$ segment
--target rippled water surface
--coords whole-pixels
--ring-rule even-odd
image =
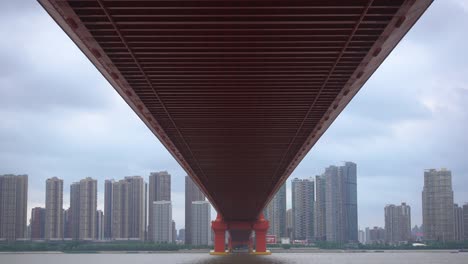
[[[393,264],[433,264],[468,264],[468,253],[432,252],[393,252],[389,253],[299,253],[295,254],[291,253],[275,253],[270,256],[233,255],[227,256],[210,256],[204,253],[196,254],[187,253],[147,254],[0,254],[0,264],[18,264],[22,263],[29,264],[98,264],[153,264],[178,263],[217,264],[232,263],[247,264],[251,263],[270,264],[296,263],[301,264],[311,263],[318,264],[368,264],[372,263]]]

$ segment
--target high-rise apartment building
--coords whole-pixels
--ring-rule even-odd
[[[452,178],[451,171],[446,169],[437,170],[433,169],[424,171],[424,186],[422,194],[423,223],[425,240],[448,241],[454,241],[454,215],[453,206],[454,202],[452,186]]]
[[[27,208],[28,186],[28,175],[16,175],[8,174],[0,176],[0,239],[3,239],[11,241],[18,239],[27,238]]]
[[[79,226],[79,240],[94,240],[96,233],[96,222],[97,200],[97,180],[88,177],[79,181],[79,187]]]
[[[312,241],[314,238],[314,208],[315,200],[314,187],[314,183],[313,179],[301,179],[295,178],[292,182],[292,208],[293,236],[294,240],[305,240]]]
[[[154,201],[171,201],[171,175],[166,171],[159,172],[154,172],[150,173],[149,180],[149,216],[148,237],[150,241],[155,241],[154,235],[154,231],[152,230],[152,226],[154,222],[153,215],[154,217],[153,211],[153,207],[152,205]]]
[[[366,244],[366,234],[364,230],[359,230],[358,233],[358,240],[360,244]]]
[[[76,240],[80,238],[80,186],[80,182],[75,182],[70,185],[70,208],[68,209],[69,225],[69,232],[70,238]]]
[[[192,231],[191,238],[191,245],[209,245],[211,240],[211,230],[210,226],[211,214],[211,207],[209,201],[193,201],[191,208],[191,233]]]
[[[185,179],[185,244],[191,244],[192,240],[191,233],[192,235],[192,202],[197,201],[203,201],[205,200],[205,196],[198,187],[189,176],[186,176]]]
[[[154,201],[171,201],[171,175],[166,171],[163,171],[159,172],[154,172],[150,173],[149,180],[149,192],[150,198]]]
[[[339,172],[344,182],[344,187],[343,192],[345,211],[345,236],[348,242],[358,242],[358,220],[357,197],[357,165],[352,162],[345,162],[344,166],[339,166]]]
[[[357,167],[355,163],[349,162],[345,162],[344,166],[331,166],[326,169],[323,177],[325,177],[325,215],[326,221],[325,225],[326,233],[326,240],[332,242],[346,243],[347,242],[358,242],[357,201]]]
[[[175,243],[176,243],[177,237],[177,233],[176,224],[174,220],[172,220],[172,242]]]
[[[387,243],[393,244],[397,244],[407,242],[411,240],[411,207],[403,203],[398,206],[392,204],[385,206],[384,210],[385,214],[385,230],[386,234],[385,236]]]
[[[325,200],[326,188],[325,180],[326,180],[324,176],[316,176],[315,181],[315,193],[316,197],[315,204],[315,219],[314,223],[315,239],[318,241],[326,241],[326,204]]]
[[[112,208],[113,190],[113,186],[114,180],[110,179],[112,180],[105,180],[104,189],[105,189],[104,194],[104,239],[108,240],[112,238]]]
[[[104,240],[104,215],[102,210],[97,210],[96,215],[96,236],[96,240]]]
[[[178,237],[178,240],[183,241],[185,241],[185,228],[180,228],[182,229],[179,229],[178,235],[177,239]]]
[[[365,238],[366,244],[370,244],[370,229],[371,228],[367,227],[365,229]]]
[[[71,237],[72,239],[72,235],[71,218],[71,211],[69,207],[68,209],[64,210],[63,218],[64,226],[64,238],[70,239]]]
[[[367,231],[368,230],[368,234],[369,240],[368,238],[367,244],[381,244],[385,243],[385,229],[384,229],[380,227],[374,227],[373,229],[366,229],[366,233]]]
[[[264,215],[265,219],[269,221],[269,225],[268,234],[276,236],[276,241],[280,241],[281,237],[286,237],[286,182],[280,188],[264,210]]]
[[[454,204],[454,240],[457,241],[463,241],[464,239],[464,231],[463,212],[463,208],[459,206],[457,205],[459,204]]]
[[[467,241],[468,241],[468,203],[467,203],[463,205],[463,218],[464,240]]]
[[[56,177],[46,179],[46,204],[45,235],[45,239],[50,240],[54,240],[63,239],[63,200],[63,180]]]
[[[293,237],[293,219],[292,208],[288,209],[287,208],[286,215],[286,237],[290,238],[292,241]]]
[[[111,239],[120,239],[128,237],[127,233],[128,219],[127,209],[129,205],[128,204],[127,194],[128,192],[128,183],[123,180],[119,181],[113,182],[112,187],[112,193],[111,218],[111,228],[112,232],[111,235]]]
[[[151,237],[152,237],[154,242],[162,243],[163,242],[169,243],[173,242],[173,237],[172,212],[172,208],[171,201],[153,201],[152,204],[153,209],[152,210],[153,214],[154,214],[152,218],[153,222],[152,224],[153,228],[152,229],[153,233]]]
[[[139,176],[129,176],[131,177],[126,177],[122,180],[113,183],[112,198],[112,239],[132,239],[145,240],[146,208],[146,186],[143,178]]]
[[[45,222],[46,208],[36,207],[31,209],[31,213],[30,226],[31,232],[30,236],[31,240],[41,240],[45,239]]]
[[[342,191],[343,187],[343,181],[338,172],[339,170],[337,166],[331,166],[326,169],[324,175],[326,185],[325,196],[326,210],[325,208],[326,220],[325,226],[326,230],[326,240],[332,242],[342,242],[346,241],[344,227],[345,223],[344,214],[344,204]]]
[[[148,217],[149,210],[149,206],[150,206],[148,201],[149,199],[149,195],[148,197],[149,192],[148,187],[148,183],[146,182],[144,182],[144,222],[144,230],[145,228],[144,235],[144,239],[145,241],[149,240],[148,228],[149,224],[148,221],[149,215]]]

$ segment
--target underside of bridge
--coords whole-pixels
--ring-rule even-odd
[[[433,0],[321,0],[317,1],[241,0],[151,0],[139,1],[117,0],[38,0],[62,28],[87,56],[205,193],[222,218],[236,241],[248,241],[252,228],[235,228],[240,222],[251,226],[256,223],[263,208],[333,121],[427,8]]]

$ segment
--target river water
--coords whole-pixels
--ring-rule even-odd
[[[108,264],[169,264],[173,263],[182,264],[194,263],[199,264],[237,264],[235,263],[244,264],[256,263],[263,264],[283,264],[287,263],[306,264],[310,263],[317,264],[372,264],[376,263],[383,264],[468,264],[468,253],[452,253],[446,252],[396,252],[374,253],[277,253],[269,256],[234,255],[226,256],[211,256],[204,253],[183,253],[135,254],[47,254],[40,253],[36,254],[0,254],[0,264]]]

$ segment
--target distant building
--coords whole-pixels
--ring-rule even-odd
[[[26,239],[31,239],[31,225],[29,225],[31,224],[27,225],[26,229],[27,235],[26,234]]]
[[[314,205],[315,201],[314,188],[314,183],[313,179],[301,179],[295,178],[292,182],[292,206],[293,240],[302,240],[313,241],[314,237]]]
[[[96,233],[96,224],[97,190],[97,180],[87,177],[87,178],[80,180],[79,187],[79,209],[80,207],[79,216],[79,240],[94,240]]]
[[[121,180],[113,182],[112,197],[112,223],[111,227],[112,233],[112,239],[116,239],[120,240],[125,239],[139,240],[143,241],[145,239],[146,223],[146,192],[144,179],[140,176],[129,176]]]
[[[367,227],[365,229],[365,240],[366,244],[371,244],[370,241],[370,229],[371,228]]]
[[[422,194],[423,223],[424,229],[424,239],[430,241],[454,241],[454,215],[453,206],[454,202],[452,186],[452,176],[450,170],[443,169],[439,170],[431,169],[424,172],[424,186]]]
[[[463,214],[464,236],[464,240],[467,241],[468,241],[468,203],[467,203],[463,205]]]
[[[71,212],[70,208],[63,211],[63,213],[64,231],[64,238],[70,239],[71,237],[72,239],[72,235],[71,218]]]
[[[315,181],[315,193],[316,197],[315,204],[315,220],[314,224],[315,238],[318,241],[326,241],[326,199],[325,201],[326,195],[326,187],[325,176],[316,176]]]
[[[457,205],[459,204],[454,204],[454,240],[457,241],[463,241],[464,239],[464,231],[463,212],[463,208],[459,206]]]
[[[174,220],[172,220],[172,242],[175,243],[177,239],[177,233],[176,224]]]
[[[154,233],[152,235],[153,241],[159,243],[169,243],[173,242],[172,206],[170,201],[153,201],[152,204],[153,210],[152,208],[153,215],[152,219],[153,221],[152,225],[153,227],[152,229]]]
[[[148,196],[149,193],[148,184],[147,182],[144,182],[144,212],[143,210],[144,218],[144,223],[143,227],[144,231],[144,241],[148,241],[149,239],[148,229],[149,223],[148,224],[149,218],[149,214],[148,216],[150,206]]]
[[[338,166],[330,166],[325,169],[325,173],[323,175],[326,185],[325,192],[326,210],[325,208],[326,216],[326,225],[325,223],[326,231],[326,237],[327,241],[334,242],[345,242],[344,217],[344,204],[342,192],[343,186],[343,181],[338,172]]]
[[[149,178],[149,204],[152,205],[154,201],[171,201],[171,175],[166,171],[162,171],[160,172],[151,172]],[[154,237],[153,238],[154,233],[152,226],[154,222],[153,217],[154,216],[153,211],[153,206],[149,206],[149,214],[148,239],[151,241],[156,241]]]
[[[361,230],[359,230],[358,233],[358,237],[359,243],[364,244],[366,244],[366,235],[365,231]]]
[[[45,239],[52,240],[63,239],[63,180],[56,177],[46,179],[46,208],[45,231]]]
[[[417,241],[419,242],[423,240],[423,233],[422,228],[416,225],[411,229],[411,233],[412,239],[413,241]]]
[[[345,162],[344,166],[340,166],[340,173],[344,180],[344,188],[343,192],[345,212],[345,236],[348,242],[358,242],[358,220],[357,197],[357,165],[352,162]]]
[[[293,229],[293,219],[292,208],[288,209],[287,208],[286,215],[286,237],[287,237],[291,240],[293,239],[292,235]]]
[[[205,196],[198,187],[189,176],[186,176],[185,179],[185,244],[191,244],[192,242],[192,235],[191,237],[192,232],[191,227],[192,229],[192,202],[197,201],[203,201],[205,200]]]
[[[0,239],[3,239],[11,241],[18,239],[23,239],[27,237],[27,209],[28,187],[28,175],[16,175],[9,174],[5,175],[0,175]]]
[[[105,187],[104,196],[104,237],[107,241],[108,240],[112,238],[112,211],[113,189],[113,185],[115,181],[112,179],[108,180],[105,180],[105,182],[104,189]]]
[[[355,163],[349,162],[345,162],[344,166],[331,166],[326,169],[324,174],[325,180],[325,212],[326,222],[325,226],[326,232],[326,240],[332,242],[346,243],[349,242],[358,242],[357,190],[357,167]]]
[[[102,210],[97,210],[96,215],[96,240],[104,240],[104,215]]]
[[[385,236],[387,243],[394,244],[398,244],[410,241],[411,239],[411,208],[403,202],[400,206],[392,205],[387,205],[384,210],[385,214],[385,230],[386,234]]]
[[[75,182],[70,185],[70,206],[68,215],[69,219],[69,238],[71,238],[75,240],[78,240],[80,236],[80,184],[79,182]]]
[[[191,208],[192,209],[191,216],[191,245],[210,245],[211,235],[210,221],[211,219],[211,207],[209,202],[205,201],[193,201]]]
[[[374,228],[369,230],[369,239],[368,244],[384,244],[385,242],[385,229],[384,229],[380,227],[374,227]]]
[[[178,239],[178,240],[184,242],[185,240],[185,228],[181,228],[180,230],[179,228]]]
[[[264,210],[264,215],[265,219],[269,221],[269,225],[268,234],[276,236],[276,241],[280,241],[281,237],[286,236],[286,182],[280,188]]]
[[[36,207],[31,209],[31,213],[30,226],[31,232],[30,236],[31,240],[41,240],[45,239],[45,220],[46,208]]]

